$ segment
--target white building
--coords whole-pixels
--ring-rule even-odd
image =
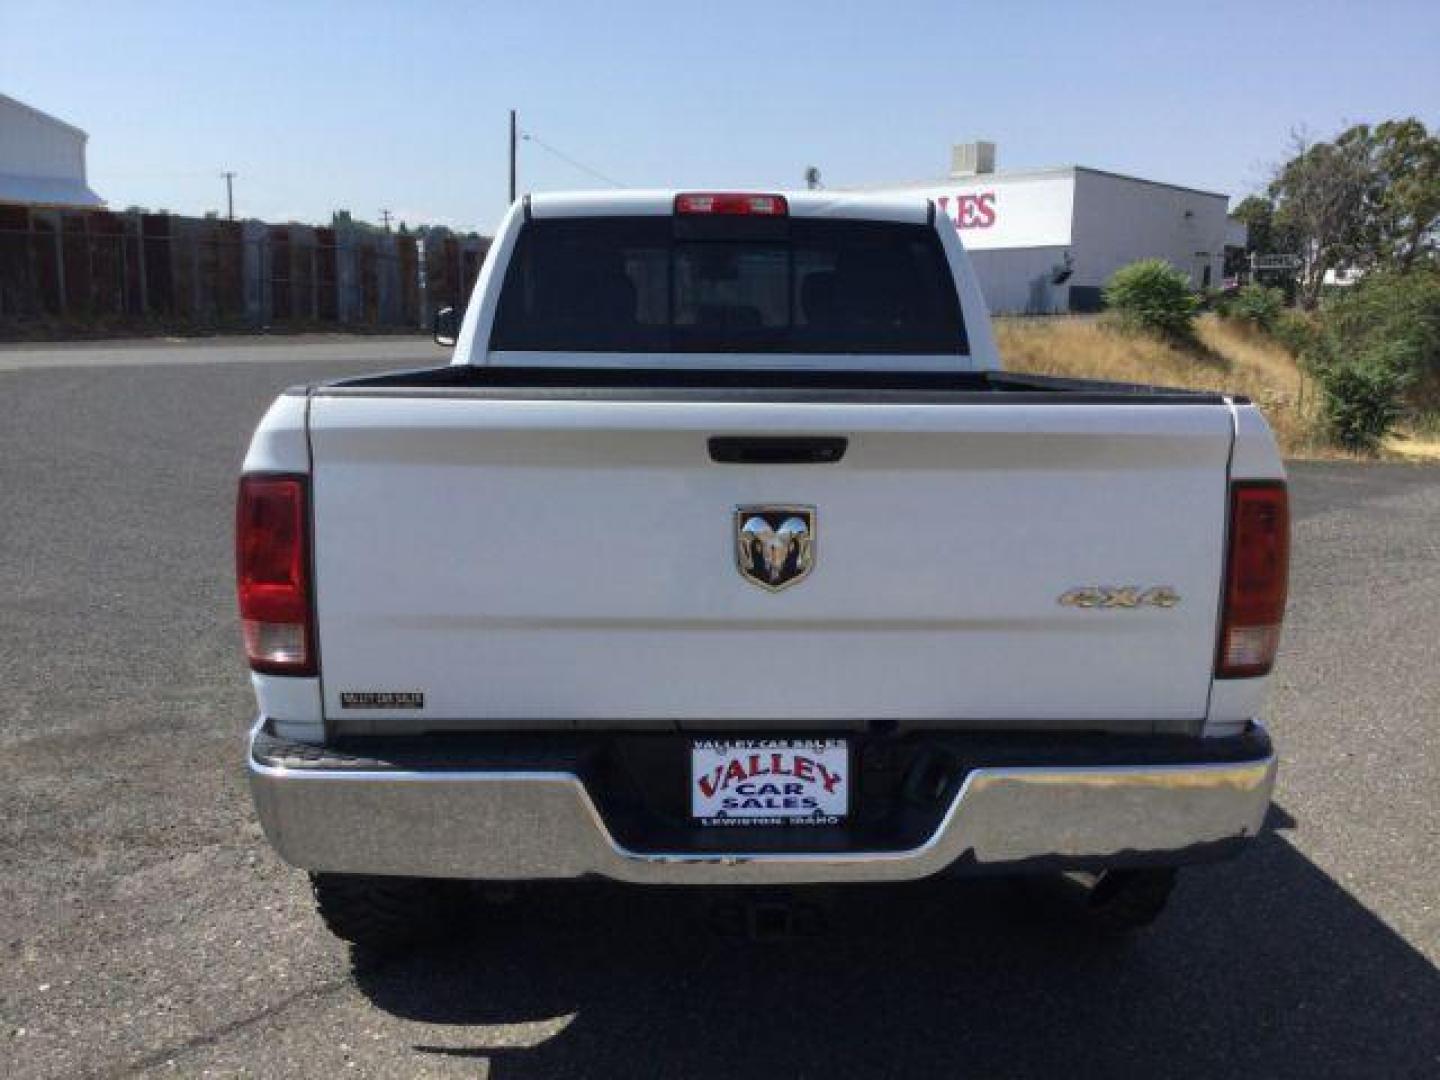
[[[86,144],[89,137],[84,131],[0,93],[0,203],[48,207],[104,207],[104,200],[88,187],[86,176]]]
[[[1162,258],[1188,275],[1195,288],[1220,286],[1225,247],[1233,226],[1227,215],[1229,196],[1077,166],[1015,171],[995,171],[995,144],[980,142],[955,146],[949,179],[877,185],[875,189],[927,196],[954,222],[971,257],[992,311],[1035,314],[1099,310],[1101,289],[1116,269],[1142,258]]]

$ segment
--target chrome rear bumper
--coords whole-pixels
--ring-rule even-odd
[[[255,753],[263,722],[252,729],[249,762],[251,788],[265,833],[282,858],[297,867],[318,871],[495,880],[599,877],[651,884],[781,884],[909,880],[953,870],[1079,868],[1150,861],[1188,862],[1217,857],[1256,835],[1266,816],[1276,772],[1276,757],[1265,740],[1263,755],[1252,760],[1153,765],[979,767],[966,775],[932,835],[919,845],[904,851],[636,851],[616,842],[579,775],[571,771],[508,771],[492,768],[401,770],[363,766],[328,767],[265,763]]]

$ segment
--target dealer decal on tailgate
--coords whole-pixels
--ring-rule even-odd
[[[848,811],[849,752],[844,739],[739,739],[735,740],[696,740],[691,749],[691,809],[694,820],[706,826],[839,825]]]
[[[424,709],[424,693],[419,691],[341,691],[340,696],[341,708],[349,709]]]

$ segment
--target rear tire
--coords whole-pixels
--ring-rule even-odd
[[[431,879],[322,873],[311,873],[310,878],[318,912],[332,934],[363,950],[378,955],[394,952],[398,948],[438,937],[452,927],[459,903],[459,888],[455,882]]]

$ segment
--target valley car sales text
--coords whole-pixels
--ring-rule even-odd
[[[832,825],[841,823],[839,817],[822,813],[817,786],[832,795],[845,778],[820,761],[796,752],[797,743],[770,744],[762,739],[748,744],[738,741],[725,745],[730,752],[742,747],[750,752],[743,753],[695,778],[698,790],[709,801],[721,794],[717,807],[719,816],[732,812],[743,815],[735,818],[720,816],[702,820],[707,825],[755,825],[776,824]],[[756,811],[789,811],[785,817],[768,818]],[[783,745],[784,752],[766,749],[770,745]],[[697,750],[711,746],[702,740],[696,744]],[[797,816],[797,812],[810,811],[810,816]]]

